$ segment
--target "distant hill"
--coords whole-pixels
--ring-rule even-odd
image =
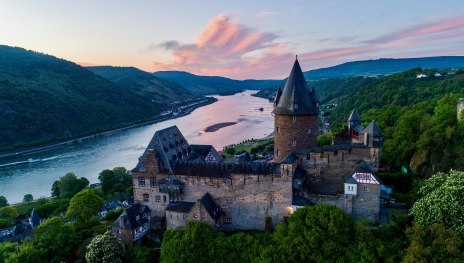
[[[192,92],[185,89],[176,83],[158,78],[152,74],[133,67],[123,67],[101,66],[96,67],[86,67],[96,74],[108,79],[120,86],[159,103],[168,104],[173,101],[186,99],[195,97]]]
[[[245,90],[258,90],[274,86],[281,82],[280,80],[236,80],[228,78],[216,76],[201,76],[181,71],[161,71],[153,73],[156,77],[177,83],[195,94],[218,94],[222,95],[231,94]]]
[[[390,58],[385,58],[373,60],[357,61],[344,63],[336,66],[303,72],[307,80],[314,80],[328,78],[341,78],[357,76],[362,76],[383,75],[395,73],[419,67],[424,68],[444,69],[447,68],[457,68],[464,67],[464,56],[443,56],[439,57],[407,58],[394,59]]]
[[[0,146],[1,150],[70,138],[119,127],[135,122],[149,119],[159,113],[159,105],[148,100],[97,75],[85,68],[68,61],[51,56],[19,48],[6,46],[0,46]]]

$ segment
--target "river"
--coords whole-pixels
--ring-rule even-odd
[[[98,174],[103,170],[120,166],[130,169],[134,168],[140,156],[156,131],[176,124],[190,144],[212,144],[217,150],[221,150],[224,146],[240,142],[246,139],[264,137],[273,132],[272,104],[266,99],[250,96],[256,91],[246,91],[230,96],[214,96],[219,100],[212,104],[196,109],[189,115],[141,127],[114,133],[110,135],[88,140],[81,143],[27,157],[35,159],[40,158],[45,161],[0,168],[0,195],[5,196],[10,203],[21,202],[24,195],[29,193],[33,195],[35,199],[50,196],[50,190],[53,182],[68,172],[73,172],[79,177],[85,177],[92,183],[98,182]],[[214,124],[227,122],[237,122],[236,124],[219,129],[213,132],[205,132],[206,128]],[[26,158],[15,160],[8,160],[8,162],[24,161]]]

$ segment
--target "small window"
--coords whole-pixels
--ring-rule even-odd
[[[163,195],[163,202],[166,203],[166,197],[167,196]]]
[[[183,214],[183,219],[185,220],[187,218],[187,214]]]
[[[149,200],[149,194],[143,194],[143,200],[144,202],[148,202]]]
[[[295,147],[296,145],[296,140],[292,140],[292,146]]]
[[[155,198],[155,202],[161,202],[161,196],[160,195],[156,195]]]
[[[369,187],[368,186],[364,186],[364,191],[367,192],[369,191]]]
[[[310,160],[311,155],[309,153],[306,155],[306,159],[309,160]]]
[[[375,141],[379,141],[379,138],[375,137],[374,140]]]
[[[311,134],[312,133],[312,129],[310,127],[308,130],[308,134]]]
[[[224,223],[227,224],[231,224],[232,222],[232,221],[231,217],[228,217],[224,218]]]
[[[280,133],[281,131],[280,127],[277,127],[277,132]]]
[[[276,150],[276,155],[279,156],[280,155],[279,150]]]
[[[139,186],[140,187],[145,187],[145,177],[140,176],[139,178],[138,176]]]
[[[156,186],[156,177],[150,177],[150,186],[151,188],[155,188]]]
[[[294,109],[298,109],[298,104],[294,104]]]
[[[296,120],[296,116],[292,116],[292,122],[294,122],[295,124]]]

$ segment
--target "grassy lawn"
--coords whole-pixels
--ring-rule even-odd
[[[252,149],[260,146],[263,145],[264,147],[273,143],[273,139],[271,138],[269,139],[258,139],[250,141],[244,142],[232,148],[236,149],[235,150],[235,154],[236,153],[243,151],[250,153]],[[227,157],[231,157],[231,155],[226,153],[226,151],[223,151],[223,155]]]

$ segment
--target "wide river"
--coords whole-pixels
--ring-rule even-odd
[[[88,140],[81,143],[40,154],[28,157],[47,159],[45,161],[15,166],[0,168],[0,195],[5,196],[10,203],[21,202],[24,195],[30,193],[36,198],[50,196],[50,192],[53,182],[68,172],[73,172],[79,177],[85,177],[92,183],[98,182],[98,175],[103,170],[120,166],[130,169],[134,168],[140,156],[156,131],[176,124],[190,144],[212,144],[217,150],[221,150],[224,146],[240,142],[246,139],[264,137],[270,134],[273,130],[272,104],[266,99],[251,96],[255,91],[247,91],[229,96],[214,96],[219,100],[212,104],[196,109],[190,114],[186,116],[141,127],[118,132],[110,135]],[[225,127],[213,132],[205,133],[205,129],[213,124],[237,121],[237,124]],[[28,158],[14,160],[8,160],[8,162],[22,161]],[[263,107],[263,111],[258,110]]]

